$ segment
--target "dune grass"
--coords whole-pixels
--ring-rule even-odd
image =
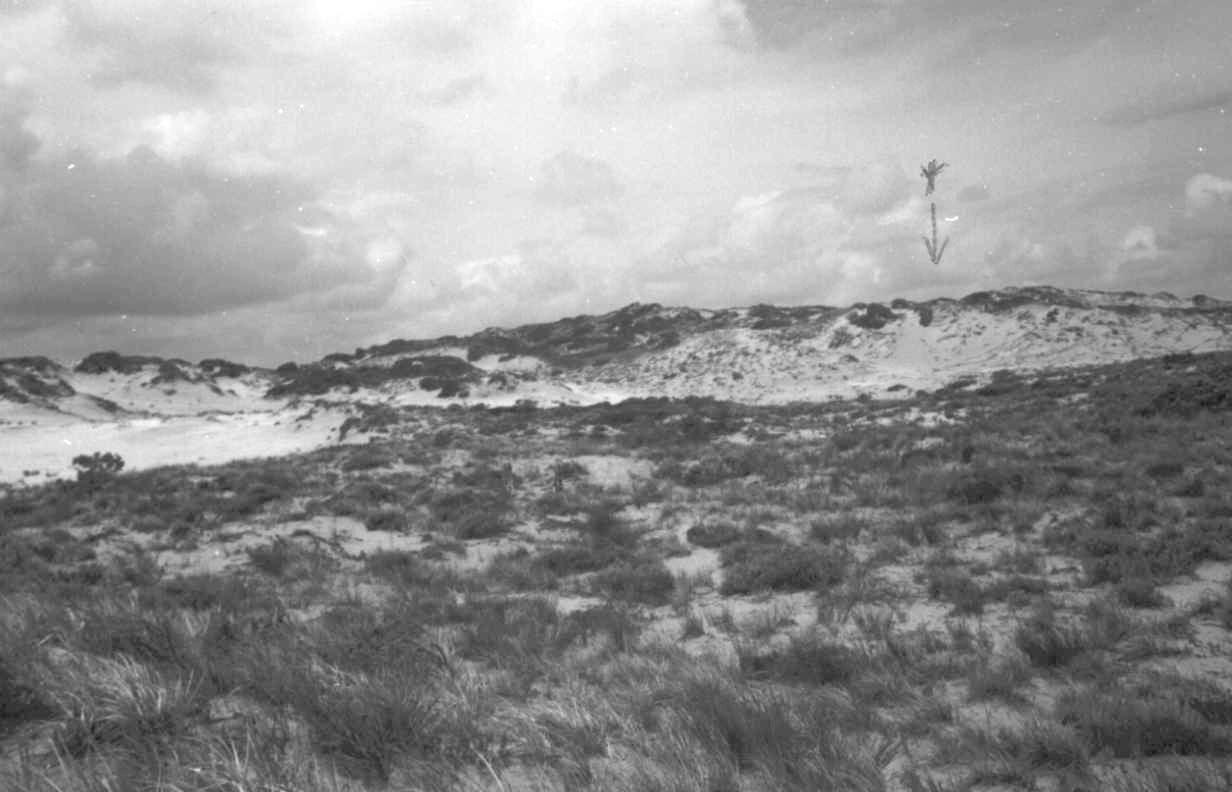
[[[14,490],[0,500],[0,788],[21,792],[147,790],[702,790],[1226,789],[1232,774],[1232,691],[1225,682],[1231,638],[1232,434],[1227,417],[1228,355],[1210,355],[994,379],[992,387],[957,386],[900,400],[755,407],[699,401],[644,400],[585,408],[383,411],[377,442],[258,462],[126,472]]]

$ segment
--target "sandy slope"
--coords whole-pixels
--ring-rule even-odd
[[[38,423],[0,425],[0,483],[35,482],[74,475],[71,460],[76,455],[97,452],[117,452],[125,461],[127,470],[137,470],[169,464],[215,464],[237,459],[284,455],[309,450],[337,441],[339,427],[346,416],[338,411],[326,410],[307,411],[287,409],[276,411],[139,418],[119,421],[93,422],[53,416]]]
[[[0,367],[0,483],[67,475],[73,455],[98,451],[119,452],[130,469],[173,463],[213,462],[303,451],[337,440],[337,430],[356,403],[435,407],[485,405],[506,407],[526,399],[545,406],[616,402],[633,397],[707,397],[751,403],[784,403],[870,395],[882,400],[940,387],[964,376],[985,382],[996,369],[1031,370],[1115,362],[1176,352],[1232,349],[1232,305],[1215,300],[1039,288],[1004,290],[921,304],[783,309],[764,306],[718,311],[635,305],[598,317],[576,317],[554,324],[499,332],[506,341],[521,332],[529,339],[554,332],[552,346],[525,346],[510,354],[475,354],[463,397],[443,398],[422,378],[395,376],[370,387],[338,388],[303,401],[333,404],[304,419],[284,401],[263,398],[270,386],[283,380],[273,372],[253,369],[231,376],[180,361],[167,377],[159,365],[85,373],[46,361]],[[452,356],[460,364],[471,356],[466,340],[452,337],[435,342],[394,345],[307,366],[307,370],[389,367],[408,357]],[[560,361],[580,348],[599,350],[565,364]],[[873,307],[880,311],[883,323],[867,321]]]

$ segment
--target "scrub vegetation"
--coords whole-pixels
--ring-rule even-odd
[[[344,443],[301,456],[126,472],[119,457],[81,458],[79,479],[17,488],[0,498],[0,788],[17,792],[443,790],[745,791],[1228,790],[1232,783],[1232,354],[1182,355],[1101,367],[1000,375],[897,398],[754,407],[705,399],[643,399],[588,407],[356,408]]]

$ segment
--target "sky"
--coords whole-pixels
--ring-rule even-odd
[[[275,365],[402,338],[422,338],[608,311],[634,301],[716,308],[765,303],[793,305],[958,297],[976,290],[1029,284],[1232,297],[1232,4],[1224,0],[1070,0],[1064,3],[977,0],[0,0],[0,357],[39,354],[70,362],[98,350]],[[944,256],[931,262],[924,244],[934,204]],[[929,196],[919,169],[932,159],[946,164]]]

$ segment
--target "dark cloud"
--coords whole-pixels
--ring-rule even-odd
[[[1137,126],[1151,121],[1165,119],[1177,116],[1200,113],[1232,110],[1232,89],[1207,90],[1197,94],[1178,96],[1172,91],[1117,108],[1102,115],[1099,119],[1101,123],[1113,126]]]
[[[299,209],[315,201],[313,190],[290,180],[269,176],[219,177],[192,163],[172,164],[144,147],[122,158],[100,158],[86,151],[59,158],[32,161],[23,173],[6,177],[0,215],[0,312],[10,316],[32,316],[51,322],[59,318],[115,314],[190,315],[332,289],[349,281],[372,276],[362,259],[335,255],[304,230]],[[328,239],[333,231],[316,216],[312,230]]]
[[[619,196],[623,190],[611,166],[602,160],[585,156],[566,150],[555,155],[544,162],[541,167],[541,173],[536,195],[542,202],[563,207],[580,207],[611,200]]]

